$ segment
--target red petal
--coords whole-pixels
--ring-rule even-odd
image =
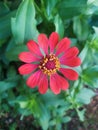
[[[30,51],[35,54],[39,56],[43,56],[42,55],[41,53],[38,45],[35,41],[31,40],[29,42],[28,40],[27,46]]]
[[[42,73],[41,71],[37,71],[29,77],[26,82],[26,83],[29,87],[33,88],[37,86],[41,77]]]
[[[53,52],[58,42],[59,38],[59,37],[58,33],[54,32],[50,35],[49,40],[50,52]]]
[[[21,66],[18,68],[18,70],[21,75],[25,75],[30,73],[34,71],[37,67],[39,65],[31,64],[25,64]]]
[[[63,39],[58,43],[57,48],[56,55],[58,55],[63,52],[64,52],[70,47],[70,43],[71,43],[70,39],[68,39],[67,37]]]
[[[56,78],[56,74],[52,75],[50,77],[50,87],[54,94],[59,94],[61,90],[61,86],[58,85],[58,80]]]
[[[55,75],[51,75],[50,78],[50,87],[54,94],[59,94],[61,89],[64,90],[68,89],[69,84],[68,83],[64,78],[57,74],[53,74]]]
[[[34,62],[40,60],[38,58],[34,57],[32,53],[30,52],[23,52],[19,54],[19,59],[24,62],[27,63],[29,63]]]
[[[47,55],[48,53],[48,39],[46,35],[44,34],[40,34],[38,37],[38,43],[39,45],[43,50]]]
[[[64,59],[60,58],[60,63],[67,66],[73,67],[80,66],[81,62],[81,59],[77,57],[73,57],[68,59],[64,58],[66,59],[62,58]]]
[[[43,74],[42,78],[41,76],[40,79],[38,86],[39,86],[38,89],[41,94],[45,94],[48,89],[48,81],[47,76]]]
[[[63,58],[65,59],[68,58],[74,57],[78,55],[79,51],[77,47],[71,47],[73,48],[69,48],[62,57]]]
[[[78,78],[78,73],[75,71],[71,69],[68,69],[62,68],[61,67],[60,72],[62,72],[64,76],[70,80],[77,80]]]

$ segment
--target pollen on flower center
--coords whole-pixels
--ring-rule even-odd
[[[50,55],[45,56],[41,62],[40,63],[39,67],[43,72],[44,73],[50,76],[52,74],[56,73],[57,69],[58,71],[60,67],[60,63],[58,58],[53,54],[48,54]]]

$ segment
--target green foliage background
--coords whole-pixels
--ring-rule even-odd
[[[35,120],[31,123],[36,127],[40,126],[44,130],[62,130],[62,125],[67,130],[66,124],[71,121],[74,116],[78,115],[80,121],[86,121],[84,116],[85,110],[84,105],[90,103],[91,99],[95,95],[94,91],[98,88],[98,31],[98,1],[96,0],[36,0],[5,0],[1,0],[0,3],[0,116],[7,112],[11,112],[15,118],[19,114],[21,120],[26,116],[32,115]],[[37,40],[38,33],[44,33],[48,35],[54,31],[58,32],[61,38],[66,37],[66,36],[70,38],[72,42],[71,46],[76,46],[79,48],[80,52],[79,56],[82,61],[82,65],[76,69],[79,74],[79,79],[74,82],[70,82],[70,86],[69,90],[58,95],[54,95],[50,90],[44,95],[40,95],[36,89],[32,89],[26,86],[25,81],[27,77],[25,76],[20,76],[17,70],[21,63],[18,58],[18,54],[23,51],[27,50],[26,46],[26,42],[31,39]],[[8,127],[11,130],[11,126]],[[72,112],[69,114],[70,110]],[[15,125],[13,129],[15,130]]]

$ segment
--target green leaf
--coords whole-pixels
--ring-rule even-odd
[[[43,130],[47,130],[49,126],[49,123],[50,115],[49,111],[43,103],[39,103],[39,104],[41,111],[41,116],[39,120],[40,120],[40,123],[43,129]]]
[[[57,4],[58,0],[44,0],[46,9],[47,15],[50,16],[51,15],[53,10],[54,10],[55,5]]]
[[[17,83],[15,82],[10,82],[4,81],[0,81],[0,93],[1,93],[16,86]]]
[[[2,39],[1,41],[0,39],[0,48],[6,41],[6,39]]]
[[[71,18],[80,14],[84,12],[86,8],[87,4],[87,0],[77,0],[79,1],[75,0],[67,0],[69,1],[65,0],[61,0],[63,1],[60,1],[58,7],[58,11],[60,15],[62,18],[62,19],[66,19]]]
[[[69,123],[67,122],[71,121],[71,117],[67,116],[66,116],[62,118],[62,122],[65,123]]]
[[[21,106],[19,107],[23,109],[26,108],[27,108],[29,101],[26,97],[20,96],[15,100],[14,99],[13,103],[17,103]]]
[[[87,88],[82,88],[78,94],[76,96],[76,101],[79,103],[85,104],[89,104],[91,100],[92,97],[96,95],[95,94],[91,89]]]
[[[9,12],[9,8],[6,6],[8,5],[6,5],[2,2],[0,2],[0,17],[8,13]]]
[[[7,71],[7,78],[13,77],[16,76],[17,72],[16,73],[16,68],[13,66],[9,66],[9,69]]]
[[[15,75],[12,77],[10,77],[2,81],[0,81],[0,93],[1,93],[10,89],[17,86],[19,79],[20,81],[20,76],[19,75]]]
[[[55,107],[59,106],[60,105],[65,105],[65,102],[63,98],[59,95],[56,95],[56,96],[51,92],[49,91],[45,94],[40,96],[40,97],[45,103],[47,107],[51,107],[53,105]],[[69,105],[68,103],[67,105]],[[48,102],[47,103],[47,101],[48,101]],[[68,109],[68,106],[67,107]]]
[[[86,15],[93,15],[95,18],[94,14],[98,14],[98,4],[97,0],[89,0],[87,1],[88,7],[87,5]],[[96,22],[96,18],[94,22],[93,16],[90,22],[93,21],[95,24]]]
[[[88,0],[88,1],[89,4],[93,4],[97,6],[98,6],[98,0]]]
[[[7,50],[5,54],[8,60],[11,61],[18,61],[19,60],[18,55],[23,51],[27,51],[27,49],[26,45],[21,45],[23,44],[19,45],[16,45],[8,50]]]
[[[98,67],[96,64],[96,66],[85,68],[87,69],[83,70],[82,78],[84,82],[88,85],[93,88],[98,88]]]
[[[84,121],[85,115],[84,116],[85,112],[85,109],[81,110],[81,111],[77,109],[76,110],[79,117],[80,121]]]
[[[62,20],[59,15],[56,15],[55,19],[54,20],[55,27],[55,31],[59,33],[61,39],[62,37],[63,39],[64,33],[64,25]]]
[[[89,32],[89,28],[88,23],[86,18],[79,16],[81,17],[78,16],[76,17],[74,17],[73,22],[73,28],[74,32],[76,35],[79,41],[85,41],[87,39]]]
[[[38,119],[40,124],[43,129],[43,130],[47,130],[49,125],[50,113],[46,106],[43,102],[43,100],[38,97],[34,97],[33,95],[33,97],[30,101],[28,105],[28,109],[29,107],[32,112],[34,116],[34,117]]]
[[[85,44],[84,48],[83,49],[79,55],[80,58],[82,63],[83,63],[83,62],[87,56],[89,46],[87,45],[89,44]]]
[[[93,28],[95,32],[96,37],[98,37],[98,27],[93,26]]]
[[[29,109],[25,108],[27,109],[20,108],[18,111],[21,115],[20,120],[23,120],[24,116],[28,116],[32,114],[32,113]]]
[[[98,53],[98,37],[96,35],[96,37],[93,41],[92,40],[90,45],[91,49],[93,49],[97,52],[95,53]],[[96,54],[96,56],[97,56],[97,55]]]
[[[0,40],[2,40],[9,37],[11,34],[11,23],[10,25],[11,21],[11,17],[15,15],[16,11],[12,11],[14,12],[10,12],[10,13],[5,15],[1,17],[0,18]]]
[[[92,41],[91,40],[90,45],[91,49],[94,49],[97,53],[98,51],[98,27],[93,26],[94,32],[95,32],[93,36]],[[97,19],[97,21],[98,21],[98,20]]]
[[[28,101],[17,101],[20,106],[20,108],[26,108],[28,104]]]
[[[32,39],[36,40],[38,33],[37,29],[36,28],[35,12],[35,10],[34,5],[32,0],[26,0],[22,1],[22,2],[19,7],[16,15],[16,18],[12,18],[11,24],[12,26],[12,31],[14,38],[17,44],[18,43],[22,43],[26,42],[31,39]]]

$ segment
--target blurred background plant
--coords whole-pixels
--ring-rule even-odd
[[[92,97],[96,96],[96,91],[98,87],[98,0],[51,0],[1,0],[0,3],[0,129],[7,130],[5,129],[14,130],[21,129],[25,130],[29,129],[30,130],[36,129],[41,130],[70,130],[69,126],[72,122],[74,118],[78,120],[78,126],[74,128],[74,126],[71,130],[80,130],[81,121],[84,128],[85,129],[88,123],[85,114],[86,109],[88,108],[84,106],[87,105],[91,102]],[[39,33],[45,33],[47,36],[54,31],[58,32],[61,38],[65,37],[69,37],[72,42],[71,46],[77,46],[80,51],[79,57],[81,58],[82,62],[82,66],[77,68],[77,72],[79,73],[79,79],[74,82],[70,82],[70,87],[68,91],[63,92],[59,95],[55,95],[50,91],[43,95],[39,94],[36,88],[32,89],[26,86],[25,81],[27,77],[25,76],[20,76],[17,70],[21,63],[18,58],[18,54],[23,51],[27,50],[26,46],[26,42],[31,39],[36,41]]]

